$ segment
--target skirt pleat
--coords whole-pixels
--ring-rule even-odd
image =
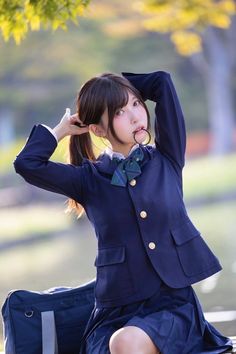
[[[209,323],[205,319],[201,306],[195,293],[191,286],[179,289],[173,289],[162,283],[160,287],[156,293],[147,299],[130,304],[117,307],[101,308],[94,307],[87,325],[81,345],[80,354],[109,354],[109,340],[113,333],[121,327],[132,326],[138,327],[145,331],[162,354],[186,354],[223,353],[227,350],[232,349],[232,344],[231,340],[221,334]]]

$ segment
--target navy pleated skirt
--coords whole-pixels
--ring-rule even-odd
[[[187,354],[222,353],[233,348],[231,340],[221,334],[209,323],[205,319],[196,294],[191,286],[179,289],[174,289],[169,287],[162,283],[161,287],[150,298],[123,306],[107,308],[100,308],[94,307],[86,328],[80,351],[81,354],[109,354],[109,340],[112,334],[121,327],[130,326],[135,326],[140,328],[145,331],[162,354]]]

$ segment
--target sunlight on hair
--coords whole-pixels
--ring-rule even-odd
[[[90,133],[92,140],[93,147],[94,153],[96,157],[97,158],[105,149],[105,147],[112,147],[109,141],[105,138],[98,137],[94,134],[90,132]]]

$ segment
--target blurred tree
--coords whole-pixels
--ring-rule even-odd
[[[189,57],[205,81],[206,90],[208,97],[209,119],[210,130],[213,137],[211,147],[211,152],[217,154],[231,151],[233,146],[234,118],[232,83],[233,72],[236,62],[235,58],[236,54],[236,6],[233,0],[142,0],[138,1],[112,0],[94,0],[86,13],[87,16],[101,23],[103,30],[107,36],[128,39],[145,36],[145,31],[164,33],[168,34],[175,45],[179,54]],[[91,0],[13,0],[9,2],[5,0],[0,0],[0,28],[6,41],[12,36],[18,44],[23,39],[29,29],[38,30],[40,26],[44,28],[51,27],[55,30],[59,27],[66,28],[67,21],[71,20],[76,23],[78,17],[83,15],[85,9]]]
[[[136,3],[135,8],[144,16],[142,23],[145,28],[150,31],[156,31],[160,33],[168,33],[179,54],[190,57],[193,63],[203,77],[205,82],[208,98],[208,102],[210,129],[212,136],[211,153],[216,154],[220,154],[228,152],[232,150],[234,143],[234,109],[232,87],[233,68],[235,70],[236,46],[236,5],[234,1],[230,0],[182,0],[176,1],[170,0],[166,1],[162,0],[144,0]]]
[[[0,27],[4,40],[7,41],[12,36],[18,45],[25,36],[29,29],[34,31],[39,30],[41,26],[45,28],[51,27],[55,31],[58,27],[66,29],[66,24],[68,20],[72,20],[76,25],[78,17],[83,15],[85,9],[91,0],[13,0],[9,1],[5,0],[0,0]]]

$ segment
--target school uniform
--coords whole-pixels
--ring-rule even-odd
[[[56,139],[46,127],[41,125],[34,126],[26,144],[14,162],[16,171],[28,182],[38,187],[70,197],[83,205],[87,216],[93,226],[98,243],[98,250],[94,264],[97,269],[95,289],[95,305],[85,332],[81,353],[109,353],[108,345],[111,334],[121,327],[128,325],[135,325],[145,330],[163,354],[204,353],[221,353],[232,346],[230,340],[222,335],[204,319],[201,307],[191,285],[221,270],[219,261],[204,241],[200,232],[191,221],[187,213],[183,199],[182,171],[185,163],[186,135],[185,124],[181,107],[170,74],[161,71],[145,74],[122,73],[140,92],[144,100],[148,99],[156,102],[155,111],[155,144],[144,146],[138,144],[134,145],[127,159],[118,153],[106,150],[94,162],[84,158],[80,167],[53,162],[49,160],[57,145]],[[141,171],[136,174],[137,168]],[[137,167],[135,172],[133,166]]]

